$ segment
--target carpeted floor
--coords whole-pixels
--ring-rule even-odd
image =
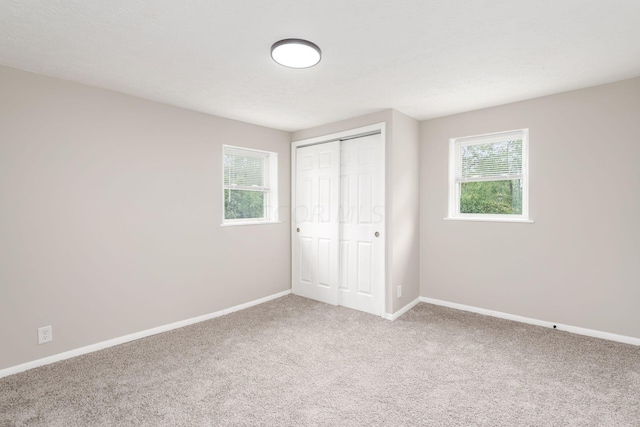
[[[394,322],[344,308],[334,307],[295,296],[289,296],[223,317],[0,379],[0,426],[241,426],[245,425],[288,426],[322,425],[327,426],[640,426],[640,348],[425,304],[419,305]]]

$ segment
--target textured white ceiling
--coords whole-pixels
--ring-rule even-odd
[[[106,88],[203,112],[290,131],[339,120],[392,107],[420,120],[633,77],[640,75],[640,0],[253,0],[0,0],[0,64]],[[321,46],[324,56],[318,67],[302,70],[287,69],[274,63],[268,54],[271,44],[283,38],[306,38]]]

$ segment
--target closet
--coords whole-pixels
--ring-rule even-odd
[[[385,162],[384,125],[377,125],[340,134],[294,142],[292,149],[292,267],[293,293],[302,296],[335,305],[340,305],[378,315],[384,313],[385,274]]]

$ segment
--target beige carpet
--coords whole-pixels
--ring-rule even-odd
[[[288,426],[320,425],[329,426],[640,426],[640,348],[551,330],[425,304],[420,304],[395,322],[293,296],[289,296],[238,313],[0,379],[0,426],[241,426],[245,425]]]

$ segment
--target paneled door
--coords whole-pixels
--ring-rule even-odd
[[[293,218],[292,259],[293,293],[299,295],[335,305],[340,305],[378,315],[382,315],[385,285],[384,273],[385,253],[384,146],[381,133],[375,133],[295,148],[295,184]]]
[[[377,134],[342,141],[341,146],[340,191],[340,254],[339,305],[378,315],[382,312],[382,292],[384,292],[384,237],[383,239],[385,213],[383,159],[381,135]]]
[[[321,144],[296,148],[296,176],[295,203],[291,219],[295,225],[292,248],[293,290],[295,294],[335,305],[338,305],[339,252],[340,155],[340,140]]]

